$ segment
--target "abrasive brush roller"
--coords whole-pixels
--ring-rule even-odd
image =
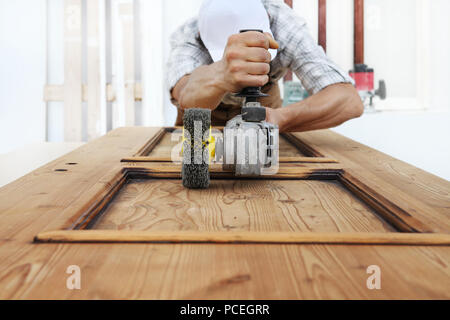
[[[183,185],[188,188],[196,189],[207,188],[210,182],[209,167],[209,161],[210,155],[209,146],[211,131],[211,111],[208,109],[193,108],[185,110],[183,121],[183,160],[181,173]]]

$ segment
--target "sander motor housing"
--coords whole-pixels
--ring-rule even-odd
[[[225,170],[233,170],[236,176],[267,175],[274,174],[278,169],[278,151],[279,140],[278,127],[263,120],[253,121],[245,120],[245,106],[242,115],[239,115],[228,121],[223,132],[223,166]],[[255,107],[261,109],[265,111],[264,107]]]

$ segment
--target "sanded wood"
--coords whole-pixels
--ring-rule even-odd
[[[324,130],[307,133],[293,133],[293,137],[300,137],[305,144],[313,144],[316,150],[330,157],[338,159],[343,168],[351,175],[353,180],[357,179],[362,182],[369,188],[382,197],[391,201],[393,206],[406,210],[405,219],[411,218],[421,221],[421,225],[417,225],[418,230],[426,232],[433,232],[450,233],[450,182],[407,164],[359,143],[350,140],[336,133]]]
[[[167,158],[178,157],[181,151],[182,143],[182,130],[180,129],[173,133],[165,132],[161,139],[155,147],[151,149],[152,150],[146,155],[150,157],[152,156]]]
[[[259,176],[241,176],[237,178],[236,177],[231,169],[224,169],[222,164],[210,164],[209,167],[210,176],[214,179],[240,179],[244,178],[257,180],[266,179],[292,179],[296,180],[301,179],[305,179],[334,180],[339,178],[339,174],[343,171],[338,166],[338,164],[317,164],[313,163],[309,164],[295,164],[287,163],[280,166],[277,171],[272,174],[265,174],[263,177]],[[129,171],[133,175],[160,178],[181,178],[181,165],[167,162],[149,163],[132,163],[127,163],[127,166],[123,167],[125,171]]]
[[[35,235],[66,229],[78,223],[79,214],[95,210],[100,200],[107,198],[123,175],[140,175],[146,179],[165,179],[179,175],[173,163],[127,163],[120,160],[152,150],[149,146],[161,132],[160,128],[136,128],[117,129],[46,165],[0,189],[0,298],[9,299],[271,299],[450,299],[450,249],[448,245],[435,246],[427,245],[286,244],[134,243],[33,243]],[[411,237],[417,240],[423,236],[442,237],[436,233],[448,234],[450,229],[450,183],[407,164],[330,131],[325,130],[291,135],[300,138],[300,144],[308,153],[336,159],[339,163],[286,163],[281,166],[281,175],[298,176],[314,181],[314,171],[321,169],[319,176],[333,178],[341,174],[344,183],[349,183],[345,195],[354,194],[353,204],[371,201],[381,209],[394,212],[407,225],[412,224],[420,233],[409,234],[386,232],[380,237]],[[71,265],[79,265],[82,275],[82,290],[70,290],[66,289],[67,269]],[[382,290],[368,290],[366,283],[369,276],[366,270],[369,265],[379,265],[382,275]],[[336,205],[336,200],[315,195],[323,205]],[[213,168],[212,181],[224,178],[219,168]],[[286,177],[279,177],[277,181],[281,183]],[[357,186],[359,190],[351,190],[350,186]],[[250,205],[258,201],[250,198]],[[284,206],[295,206],[287,201]],[[205,208],[214,204],[205,202]],[[368,199],[360,198],[364,193]]]
[[[284,133],[283,136],[283,140],[287,140],[288,142],[294,146],[295,150],[299,150],[303,155],[313,157],[323,157],[323,153],[322,155],[317,149],[313,148],[309,145],[304,143],[298,136],[295,136],[291,133]],[[280,138],[280,146],[282,142]],[[290,154],[286,154],[284,155],[288,155]],[[282,148],[281,146],[280,149]]]
[[[300,157],[292,156],[281,156],[278,161],[281,163],[338,163],[338,161],[334,159],[326,158]],[[154,156],[145,156],[141,157],[137,156],[138,157],[131,157],[125,158],[120,161],[125,162],[167,162],[182,161],[182,156],[178,157],[178,156],[174,158],[161,156],[162,157]]]
[[[205,190],[189,190],[180,185],[179,180],[159,179],[150,180],[138,178],[127,183],[121,190],[93,228],[98,229],[131,230],[155,230],[176,231],[180,230],[203,231],[292,231],[315,232],[386,232],[395,230],[377,217],[376,213],[363,203],[355,198],[338,183],[333,181],[285,180],[212,180],[209,188]]]
[[[421,234],[399,233],[341,233],[339,232],[331,233],[309,232],[311,233],[299,232],[240,232],[236,231],[224,232],[212,232],[180,231],[175,233],[170,231],[152,231],[152,232],[129,230],[122,231],[104,230],[73,230],[69,231],[62,230],[39,233],[34,240],[37,242],[98,242],[121,243],[133,242],[164,243],[250,243],[273,244],[353,244],[412,245],[437,245],[439,246],[450,245],[450,235],[442,234]]]
[[[280,135],[279,140],[279,156],[282,157],[289,157],[304,156],[308,156],[289,141],[284,135]]]

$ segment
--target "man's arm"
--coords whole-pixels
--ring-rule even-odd
[[[364,109],[361,99],[356,90],[351,84],[341,83],[328,86],[317,93],[300,102],[292,104],[284,108],[274,109],[266,108],[267,112],[266,121],[279,125],[280,132],[287,132],[292,131],[296,132],[330,128],[341,124],[348,120],[361,116]]]
[[[211,64],[198,67],[192,73],[181,78],[174,87],[171,93],[173,98],[177,101],[181,109],[192,108],[204,108],[215,109],[220,103],[225,94],[229,92],[239,92],[243,87],[255,86],[260,87],[266,84],[269,79],[268,74],[270,70],[270,64],[271,58],[268,48],[277,49],[278,45],[269,34],[265,34],[251,31],[233,35],[229,38],[224,53],[223,59],[217,62]]]
[[[219,61],[210,65],[201,66],[194,70],[190,75],[186,75],[179,80],[171,92],[172,96],[178,103],[181,109],[185,109],[194,107],[201,108],[215,109],[219,104],[226,93],[224,89],[219,76],[220,72]]]
[[[307,27],[306,21],[293,10],[281,2],[271,2],[268,7],[268,11],[272,18],[271,28],[280,46],[283,50],[280,56],[281,64],[295,73],[306,90],[312,95],[303,101],[283,108],[279,110],[269,110],[267,119],[279,125],[281,131],[302,131],[334,127],[348,120],[361,115],[363,108],[361,100],[357,92],[351,85],[352,80],[349,76],[327,57],[323,50],[311,36]]]

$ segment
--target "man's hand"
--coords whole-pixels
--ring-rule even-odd
[[[212,64],[199,67],[189,75],[185,76],[176,84],[171,93],[174,99],[178,101],[181,109],[192,108],[204,108],[215,109],[220,103],[225,94],[231,92],[239,92],[243,87],[256,86],[262,86],[267,83],[269,79],[267,74],[269,73],[271,57],[268,49],[278,49],[278,44],[269,33],[262,33],[254,31],[249,31],[230,36],[227,43],[222,60]]]
[[[262,33],[254,31],[250,31],[230,36],[227,43],[222,60],[218,62],[221,68],[222,81],[222,88],[228,92],[237,92],[246,87],[261,87],[269,81],[268,73],[270,72],[270,68],[271,56],[268,49],[278,49],[278,43],[273,39],[269,33]]]

